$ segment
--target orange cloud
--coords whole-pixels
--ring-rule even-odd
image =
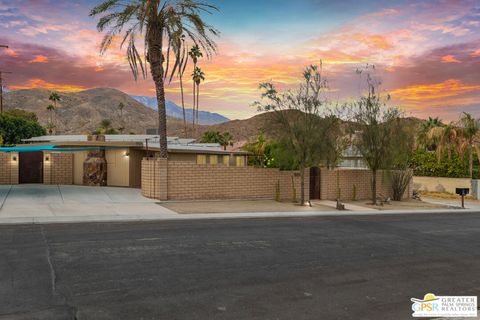
[[[38,55],[33,59],[28,62],[31,63],[44,63],[48,62],[48,57],[47,57],[43,55]]]
[[[395,98],[401,100],[406,100],[418,102],[457,96],[462,94],[474,92],[480,92],[480,85],[467,85],[456,79],[450,79],[440,83],[419,85],[414,85],[390,91],[390,94]]]
[[[457,59],[456,59],[454,55],[446,55],[441,58],[442,63],[461,63],[461,61]]]
[[[470,56],[475,57],[480,57],[480,49],[478,49],[470,54],[472,55]]]
[[[15,85],[11,85],[8,87],[14,90],[22,89],[41,88],[42,88],[50,90],[68,92],[76,92],[81,91],[87,89],[86,87],[68,84],[56,84],[47,82],[41,79],[31,79],[25,84]]]
[[[5,52],[7,56],[14,58],[18,57],[19,56],[17,52],[10,48],[8,48],[3,51]]]

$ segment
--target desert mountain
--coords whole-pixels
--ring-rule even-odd
[[[220,114],[206,111],[199,110],[199,125],[209,125],[223,123],[230,120],[224,116]],[[183,111],[181,107],[177,105],[174,102],[166,100],[166,112],[168,116],[175,118],[183,119]],[[142,96],[136,96],[132,95],[131,97],[148,107],[154,109],[152,110],[157,110],[157,102],[156,97]],[[192,123],[192,109],[186,108],[185,112],[187,122]]]
[[[57,109],[53,116],[57,134],[80,134],[90,133],[99,127],[102,119],[110,119],[114,128],[125,127],[124,133],[135,133],[140,134],[144,133],[146,128],[157,128],[157,113],[119,90],[107,88],[97,88],[74,93],[59,93],[61,99],[57,104]],[[50,120],[50,113],[47,109],[48,105],[53,103],[49,99],[51,91],[44,89],[37,89],[14,90],[5,94],[4,101],[5,109],[19,108],[36,113],[42,125],[46,125]],[[183,122],[178,119],[168,117],[167,122],[168,131],[177,132]],[[121,113],[118,107],[121,102],[125,107]]]
[[[111,119],[113,128],[125,127],[124,133],[131,133],[144,134],[146,128],[157,128],[157,112],[151,108],[147,107],[130,96],[116,89],[102,88],[97,88],[74,93],[59,93],[61,100],[58,104],[54,119],[58,134],[83,134],[90,133],[99,127],[102,119]],[[234,120],[212,125],[200,125],[197,131],[192,130],[190,124],[186,135],[183,131],[183,120],[167,116],[167,127],[168,135],[193,138],[200,138],[205,131],[211,131],[230,132],[233,136],[237,147],[253,139],[261,132],[266,132],[266,136],[269,136],[265,126],[271,117],[271,113],[262,113],[248,119]],[[5,94],[4,105],[5,109],[17,108],[35,112],[41,124],[45,125],[49,122],[50,116],[47,106],[53,103],[48,99],[51,91],[43,89],[13,90]],[[423,120],[411,117],[404,119],[404,125],[415,131]],[[121,102],[125,105],[121,115],[118,106]]]

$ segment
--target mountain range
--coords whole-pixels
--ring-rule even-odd
[[[124,133],[144,134],[146,128],[158,128],[158,113],[152,108],[147,106],[125,93],[115,89],[107,88],[98,88],[72,93],[59,92],[60,98],[57,108],[53,114],[47,110],[47,106],[53,103],[48,99],[52,91],[37,88],[33,89],[12,90],[4,94],[4,106],[6,110],[16,108],[34,112],[43,126],[48,125],[51,116],[56,127],[56,134],[88,134],[99,128],[101,120],[110,119],[113,128],[124,127]],[[239,120],[234,120],[208,125],[199,125],[197,130],[192,130],[190,122],[187,128],[187,132],[184,131],[182,119],[170,116],[172,111],[170,111],[167,121],[167,132],[169,136],[193,138],[197,139],[206,131],[230,132],[233,136],[236,148],[253,139],[261,132],[265,131],[265,124],[271,120],[271,113],[263,113],[247,119]],[[415,128],[423,121],[416,118],[404,118],[405,125]],[[181,107],[172,107],[172,103],[167,103],[167,108],[181,114]],[[204,112],[204,115],[216,117],[214,113]],[[125,106],[121,111],[118,107],[120,102]]]
[[[227,122],[231,120],[226,117],[217,113],[208,112],[199,110],[199,125],[209,125],[222,123]],[[168,116],[175,118],[183,119],[183,112],[182,108],[171,101],[167,100],[166,103],[166,112]],[[139,96],[131,95],[131,97],[139,102],[152,109],[156,111],[158,106],[156,97],[144,96]],[[192,122],[192,109],[185,108],[186,119],[189,124]]]
[[[102,120],[107,119],[111,121],[113,128],[125,128],[123,132],[128,133],[144,134],[146,128],[155,128],[159,125],[157,112],[132,98],[127,94],[115,89],[107,88],[96,88],[78,92],[59,92],[60,100],[54,113],[48,111],[47,106],[53,103],[49,99],[51,91],[40,88],[13,90],[4,94],[4,109],[18,108],[33,112],[37,115],[40,123],[45,126],[53,119],[57,134],[83,134],[90,133],[98,128]],[[167,116],[167,130],[176,132],[183,127],[183,120]],[[125,106],[121,111],[118,106],[121,102]]]

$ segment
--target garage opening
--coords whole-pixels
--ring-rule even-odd
[[[36,183],[43,183],[43,151],[37,151],[35,152],[23,152],[19,153],[19,184]]]

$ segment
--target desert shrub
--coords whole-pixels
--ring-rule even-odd
[[[406,190],[410,182],[413,177],[413,173],[412,170],[394,170],[390,172],[391,178],[390,176],[392,187],[392,194],[393,200],[397,201],[401,201]]]

